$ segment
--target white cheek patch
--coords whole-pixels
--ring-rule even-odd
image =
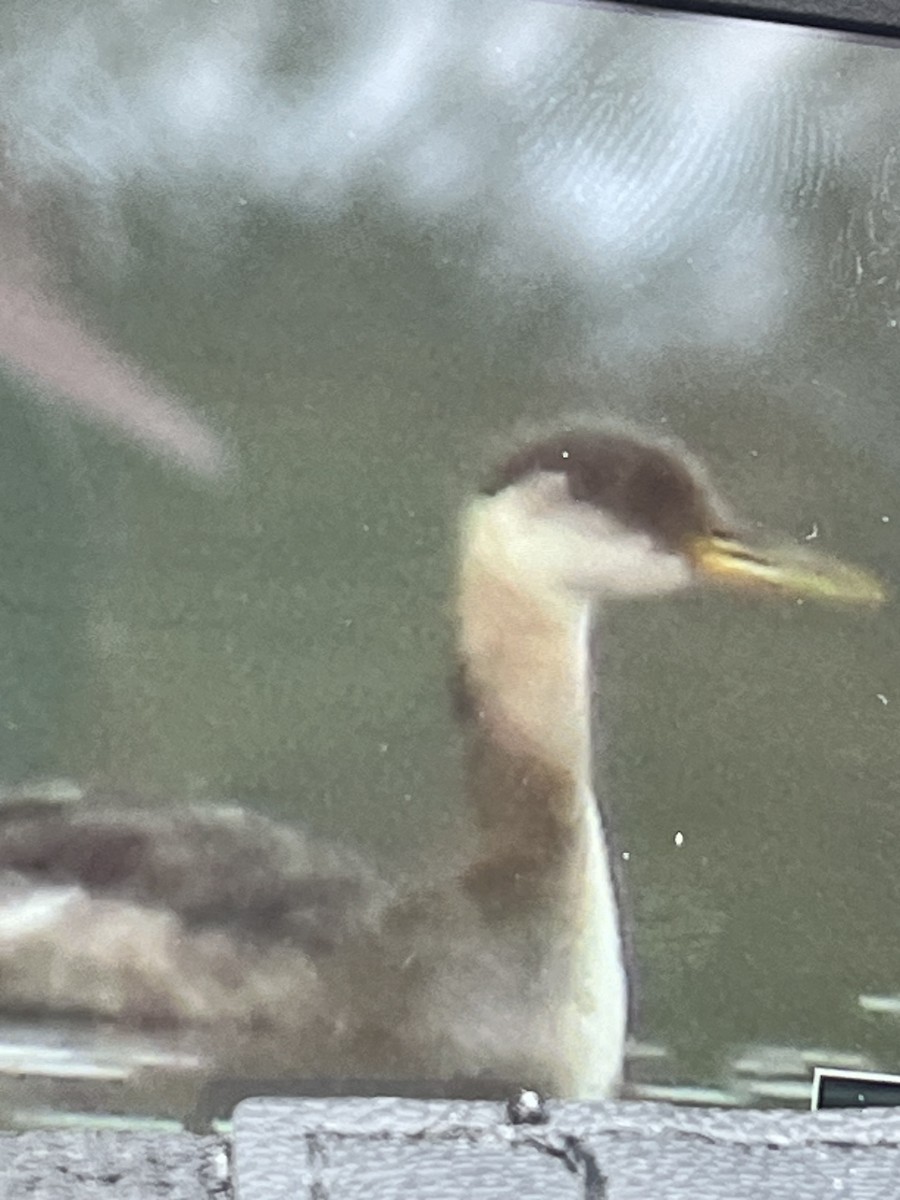
[[[629,530],[601,513],[591,514],[591,532],[580,534],[578,547],[572,547],[568,580],[570,586],[599,594],[639,596],[663,594],[689,586],[692,580],[692,572],[685,558],[659,547],[649,535]]]
[[[484,504],[498,559],[505,559],[534,583],[553,589],[565,588],[589,595],[657,595],[679,590],[691,584],[693,574],[685,558],[660,548],[648,534],[629,529],[611,515],[589,505],[572,501],[564,480],[559,476],[543,475],[525,485],[510,488]]]
[[[657,545],[650,534],[626,527],[611,514],[571,499],[563,481],[554,480],[552,486],[542,482],[539,493],[542,504],[533,502],[522,514],[517,532],[523,559],[536,572],[576,590],[593,595],[659,595],[686,587],[691,581],[691,570],[684,558]]]

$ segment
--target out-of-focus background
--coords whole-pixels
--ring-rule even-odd
[[[388,871],[409,870],[462,828],[456,734],[448,701],[448,601],[455,507],[488,443],[524,420],[577,411],[623,414],[682,436],[705,459],[746,518],[869,566],[891,582],[900,576],[900,50],[779,27],[520,0],[360,0],[337,6],[324,0],[93,0],[82,6],[9,0],[0,13],[0,77],[5,119],[0,224],[0,779],[7,785],[61,778],[148,798],[235,799],[365,849]],[[610,611],[602,648],[603,787],[624,869],[641,980],[636,1059],[649,1085],[719,1085],[744,1070],[743,1102],[802,1099],[807,1058],[900,1068],[900,922],[899,631],[896,609],[873,616],[691,597]]]

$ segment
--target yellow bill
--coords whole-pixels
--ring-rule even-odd
[[[695,539],[691,547],[691,558],[699,574],[713,581],[750,589],[768,590],[794,596],[844,604],[876,606],[886,602],[887,593],[880,581],[869,572],[828,557],[796,547],[768,551],[752,549],[736,538],[710,535]]]

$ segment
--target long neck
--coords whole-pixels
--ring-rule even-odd
[[[489,501],[476,501],[465,516],[457,607],[459,646],[469,722],[468,784],[479,832],[480,860],[471,876],[486,898],[504,907],[511,891],[546,903],[548,888],[559,903],[572,899],[564,894],[576,885],[585,840],[597,817],[590,790],[590,690],[588,677],[590,613],[587,603],[558,589],[540,588],[510,561],[503,544],[508,535],[503,512]]]
[[[616,898],[601,817],[591,785],[591,690],[589,645],[591,614],[588,603],[558,589],[533,586],[532,574],[516,567],[505,549],[511,534],[502,509],[489,500],[474,502],[464,522],[457,620],[469,725],[468,784],[479,832],[479,856],[465,879],[486,920],[513,935],[525,959],[521,969],[533,979],[543,979],[560,1057],[573,1065],[565,1085],[573,1095],[606,1095],[615,1087],[622,1065],[626,993]]]

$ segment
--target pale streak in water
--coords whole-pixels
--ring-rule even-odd
[[[106,425],[150,451],[202,475],[216,475],[226,465],[223,444],[174,397],[144,381],[132,365],[90,334],[60,303],[47,296],[0,282],[0,353],[10,366],[52,394],[54,401],[71,408],[87,420]]]
[[[0,354],[7,366],[33,383],[47,401],[70,409],[85,420],[103,425],[170,463],[204,476],[216,476],[228,465],[224,442],[202,421],[190,413],[183,402],[142,376],[135,365],[91,333],[44,281],[44,263],[31,244],[17,214],[8,209],[0,213],[0,231],[7,249],[0,273]]]

